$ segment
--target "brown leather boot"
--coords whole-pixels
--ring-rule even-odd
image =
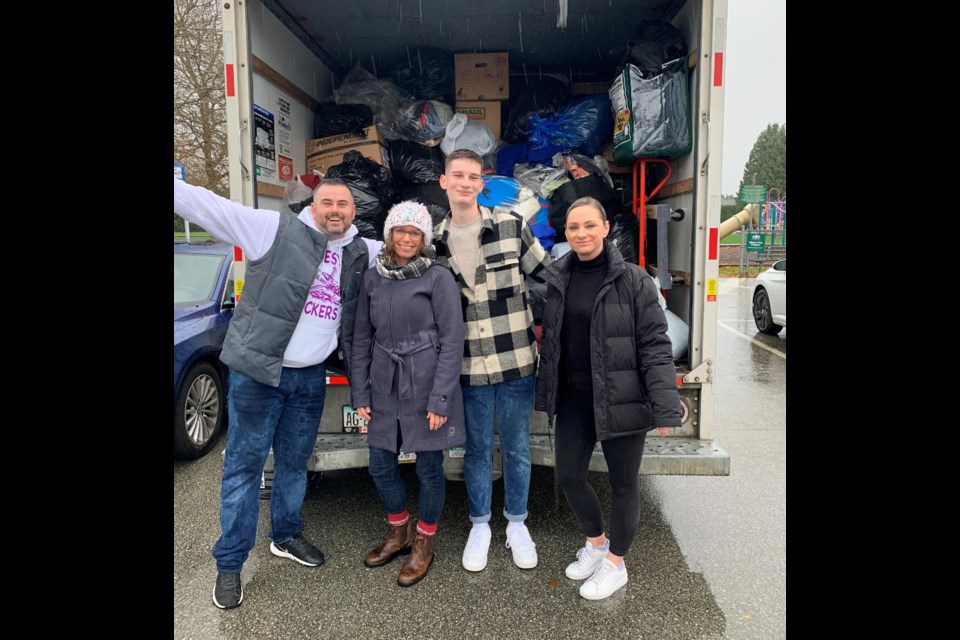
[[[392,526],[385,542],[368,553],[363,560],[365,566],[372,568],[383,566],[393,560],[396,556],[409,553],[414,540],[414,524],[411,518],[405,525]]]
[[[425,577],[434,559],[433,536],[427,537],[417,533],[412,545],[412,551],[402,567],[398,577],[398,586],[407,587],[414,585]]]

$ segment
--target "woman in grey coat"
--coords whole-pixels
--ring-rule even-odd
[[[384,566],[400,554],[411,554],[399,572],[398,585],[407,587],[417,583],[427,574],[433,560],[433,540],[445,500],[445,478],[443,470],[443,449],[465,444],[464,415],[459,381],[463,352],[464,332],[459,290],[450,271],[431,259],[432,218],[425,206],[408,200],[392,206],[384,225],[384,247],[377,257],[376,268],[365,272],[356,311],[350,377],[353,407],[368,421],[369,468],[384,506],[390,531],[385,542],[368,553],[363,562],[368,567]],[[405,486],[399,474],[398,455],[401,448],[407,453],[416,452],[416,469],[420,484],[419,520],[415,529],[407,509]]]

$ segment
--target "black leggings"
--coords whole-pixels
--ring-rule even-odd
[[[593,395],[591,391],[572,391],[561,387],[556,419],[556,478],[586,537],[593,538],[604,533],[601,505],[594,490],[588,482],[589,463],[596,441],[596,434],[593,411]],[[611,553],[625,557],[635,536],[639,522],[639,473],[646,433],[638,435],[605,440],[601,444],[608,469],[608,476],[612,491],[609,540]]]

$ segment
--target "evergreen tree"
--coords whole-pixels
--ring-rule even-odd
[[[782,199],[786,197],[786,125],[772,123],[759,135],[751,151],[744,169],[741,185],[759,184],[766,185],[768,189],[778,188]]]

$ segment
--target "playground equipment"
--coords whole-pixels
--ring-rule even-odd
[[[780,197],[780,191],[776,188],[771,188],[768,192],[767,197],[767,201],[764,206],[764,210],[760,222],[760,229],[768,229],[772,231],[772,242],[776,243],[778,234],[780,240],[779,244],[786,245],[786,199]]]
[[[721,223],[719,229],[719,240],[738,230],[743,226],[752,226],[752,223],[759,223],[759,206],[755,203],[749,203],[741,211]]]
[[[749,269],[751,259],[748,254],[753,253],[758,266],[774,260],[785,258],[786,246],[786,199],[780,197],[780,189],[772,188],[766,191],[765,201],[761,203],[755,202],[748,203],[741,211],[721,223],[719,229],[719,240],[743,228],[744,233],[741,237],[739,274],[743,276],[745,263]]]

